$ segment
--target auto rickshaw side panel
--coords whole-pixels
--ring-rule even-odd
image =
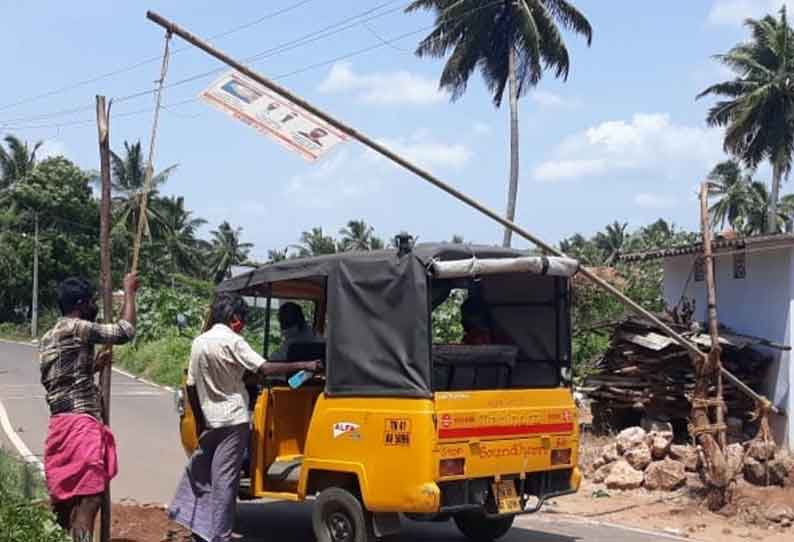
[[[355,475],[364,506],[372,512],[434,513],[440,505],[440,491],[434,481],[436,468],[432,451],[435,446],[435,432],[433,402],[427,399],[393,398],[331,398],[321,395],[316,404],[308,434],[302,472],[298,492],[301,498],[321,488],[314,487],[313,477],[327,473],[350,473]]]

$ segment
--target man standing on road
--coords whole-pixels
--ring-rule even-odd
[[[114,435],[103,423],[102,400],[95,379],[95,373],[107,364],[110,358],[102,354],[95,359],[94,345],[123,344],[134,338],[136,319],[135,299],[138,286],[137,276],[129,273],[124,279],[125,296],[120,319],[116,324],[95,324],[98,312],[95,287],[85,278],[68,278],[57,287],[57,296],[62,315],[53,328],[45,334],[40,343],[41,377],[51,415],[45,447],[45,476],[48,489],[59,524],[70,533],[75,542],[91,542],[96,518],[106,486],[118,471]]]
[[[191,457],[169,510],[170,518],[192,531],[196,540],[211,542],[227,542],[234,537],[232,532],[244,452],[248,446],[250,429],[249,399],[243,379],[246,370],[263,375],[286,374],[302,370],[317,371],[317,361],[286,363],[268,363],[239,335],[245,325],[248,308],[243,298],[236,294],[219,294],[211,306],[209,329],[193,341],[186,384],[188,399],[196,420],[199,445]]]

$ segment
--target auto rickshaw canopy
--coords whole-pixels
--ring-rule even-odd
[[[327,323],[326,344],[326,395],[334,396],[432,397],[431,325],[430,320],[431,310],[450,294],[451,281],[488,275],[504,277],[508,276],[545,277],[558,286],[560,278],[566,282],[578,269],[577,262],[567,258],[532,256],[524,251],[488,246],[449,243],[417,244],[408,250],[355,251],[275,262],[226,280],[218,286],[217,292],[233,292],[246,296],[313,300],[326,306]],[[513,308],[505,313],[507,319],[521,317]],[[511,292],[508,296],[521,302],[521,292]],[[559,331],[560,314],[557,308],[557,319],[552,326]],[[509,282],[513,287],[522,288],[522,283]],[[550,288],[551,282],[545,282],[541,286]],[[525,351],[537,347],[527,344]]]

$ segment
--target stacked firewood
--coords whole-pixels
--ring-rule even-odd
[[[596,365],[600,373],[586,379],[584,389],[596,408],[607,409],[613,412],[624,410],[640,411],[650,419],[687,420],[691,409],[690,399],[695,387],[695,372],[688,353],[654,324],[640,318],[628,318],[611,326],[613,331],[609,349]],[[755,390],[759,390],[771,358],[757,347],[784,349],[790,348],[764,339],[737,334],[726,328],[720,328],[720,342],[724,367]],[[746,420],[750,418],[755,408],[754,402],[729,382],[724,381],[724,397],[730,418]],[[664,318],[670,326],[707,352],[710,347],[710,336],[697,324],[678,324],[669,316]]]

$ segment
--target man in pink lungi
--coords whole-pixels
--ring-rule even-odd
[[[105,356],[95,358],[94,345],[126,343],[134,337],[136,320],[135,298],[138,287],[137,275],[129,274],[124,279],[125,296],[120,319],[116,324],[97,324],[96,288],[85,278],[68,278],[59,285],[57,291],[58,302],[63,315],[40,342],[41,377],[51,415],[45,447],[45,476],[53,508],[60,525],[70,533],[75,542],[92,542],[95,519],[107,484],[117,474],[117,460],[114,436],[103,423],[102,401],[94,374],[107,363]]]

